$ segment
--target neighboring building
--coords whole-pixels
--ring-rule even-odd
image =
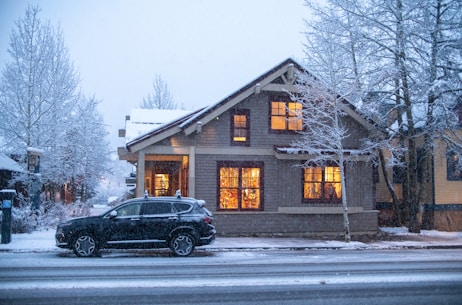
[[[9,183],[12,177],[12,174],[16,172],[16,173],[20,173],[25,172],[25,168],[24,170],[17,162],[3,154],[0,153],[0,190],[12,187]]]
[[[293,59],[288,59],[218,103],[188,114],[128,141],[126,146],[118,149],[119,159],[129,161],[136,166],[136,195],[141,197],[146,189],[151,196],[173,195],[178,188],[184,195],[206,200],[207,206],[215,215],[215,224],[220,235],[301,235],[306,236],[343,235],[343,223],[339,169],[335,165],[305,169],[299,166],[311,157],[302,153],[290,153],[291,143],[299,136],[298,132],[302,127],[302,120],[295,115],[301,105],[290,100],[287,91],[295,92],[294,82],[296,71],[304,71]],[[378,213],[375,209],[374,169],[371,163],[361,158],[346,168],[346,180],[351,234],[372,234],[377,232]],[[346,109],[349,115],[343,118],[352,134],[344,145],[350,152],[360,147],[362,141],[375,128],[349,105]]]
[[[418,218],[422,225],[422,229],[431,230],[431,229],[443,231],[462,231],[462,163],[460,160],[461,156],[452,148],[446,143],[437,139],[434,143],[433,156],[430,160],[426,160],[418,155],[418,166],[420,194],[420,209]],[[393,225],[393,209],[391,196],[386,187],[381,170],[376,189],[377,202],[376,207],[380,211],[379,220],[379,225],[384,226],[389,226]],[[393,186],[400,201],[402,202],[403,187],[398,175],[399,168],[390,168],[387,175],[392,178]],[[445,135],[450,138],[452,134],[453,140],[457,140],[455,134],[460,140],[462,137],[462,128],[460,130],[453,130],[454,134],[449,132]],[[462,126],[462,103],[454,110],[458,115],[461,128]],[[422,144],[420,138],[417,144]],[[404,209],[402,203],[399,208]],[[390,157],[389,153],[386,157]]]

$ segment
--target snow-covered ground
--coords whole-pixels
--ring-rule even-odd
[[[217,237],[216,241],[212,244],[201,248],[217,251],[247,249],[312,249],[382,249],[405,248],[444,248],[442,247],[462,248],[462,232],[423,231],[419,234],[409,233],[405,227],[397,228],[379,228],[390,237],[378,241],[364,242],[353,241],[349,243],[335,240],[320,240],[304,238],[267,238],[245,237]],[[53,229],[37,231],[28,234],[13,234],[10,244],[0,244],[0,251],[17,252],[37,252],[60,251],[67,251],[55,247],[54,233]]]

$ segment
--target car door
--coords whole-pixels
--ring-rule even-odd
[[[166,240],[169,233],[175,226],[178,220],[178,216],[172,211],[172,206],[171,202],[167,201],[153,201],[149,202],[145,202],[143,206],[143,215],[142,219],[145,232],[145,239],[153,242],[162,241]]]
[[[110,235],[108,239],[108,244],[122,244],[143,239],[143,231],[141,225],[141,213],[142,202],[134,202],[122,206],[114,210],[117,212],[115,216],[110,217],[109,221],[110,225],[109,229]]]

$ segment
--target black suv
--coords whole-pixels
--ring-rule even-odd
[[[97,255],[101,248],[170,248],[176,256],[188,256],[193,252],[195,247],[212,243],[215,239],[216,231],[212,224],[213,218],[211,212],[204,208],[205,201],[178,195],[174,197],[142,197],[129,200],[99,216],[78,218],[69,220],[58,225],[55,237],[57,247],[72,249],[77,256],[86,257]]]

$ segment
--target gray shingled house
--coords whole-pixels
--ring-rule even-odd
[[[302,153],[292,154],[288,149],[302,127],[302,120],[294,114],[300,105],[290,100],[287,91],[295,92],[294,82],[297,70],[303,71],[302,67],[292,59],[288,59],[224,99],[215,104],[188,114],[143,134],[131,140],[118,150],[119,158],[136,165],[136,195],[141,197],[146,189],[153,196],[173,195],[178,188],[184,195],[206,200],[208,209],[214,213],[218,233],[222,235],[293,235],[302,236],[343,235],[340,177],[338,167],[329,166],[306,169],[298,166],[308,159],[308,155]],[[372,234],[378,231],[378,213],[375,209],[374,168],[370,162],[360,158],[353,166],[347,166],[346,179],[351,234]],[[348,115],[344,119],[353,135],[347,139],[344,146],[350,149],[359,148],[360,142],[374,130],[372,124],[357,113],[353,106],[347,108]]]

